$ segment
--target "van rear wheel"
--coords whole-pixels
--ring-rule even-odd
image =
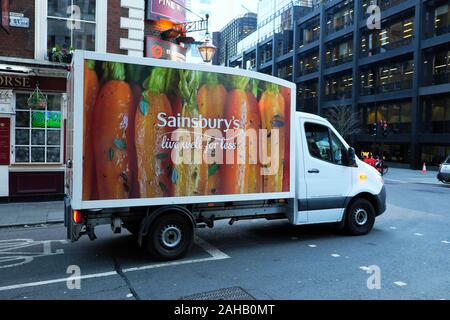
[[[345,226],[348,233],[355,236],[359,236],[368,234],[372,229],[374,225],[375,221],[375,210],[372,204],[368,200],[364,199],[357,199],[353,201],[347,209]]]
[[[157,218],[152,224],[147,239],[147,249],[151,256],[160,260],[175,260],[180,258],[187,254],[193,244],[194,226],[187,216],[179,214],[173,213],[171,214],[164,214]]]

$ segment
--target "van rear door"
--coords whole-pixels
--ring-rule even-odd
[[[308,223],[337,222],[341,220],[347,198],[350,194],[352,187],[352,175],[351,168],[344,165],[344,155],[347,149],[345,145],[338,136],[326,123],[307,119],[302,119],[301,130],[304,130],[303,138],[305,169],[305,178],[307,189],[307,199]]]

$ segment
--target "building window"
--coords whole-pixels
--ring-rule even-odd
[[[300,48],[306,45],[315,41],[319,40],[320,32],[320,22],[318,18],[307,22],[301,25],[299,29],[300,29]]]
[[[362,126],[365,130],[365,134],[373,134],[373,124],[386,121],[388,125],[388,134],[407,134],[411,132],[411,119],[412,105],[410,101],[404,101],[402,102],[393,102],[374,105],[364,105],[361,110],[362,122]],[[381,132],[377,133],[381,135]]]
[[[404,46],[411,44],[414,37],[414,29],[413,18],[409,18],[404,20],[403,20],[384,27],[380,30],[374,30],[373,32],[362,34],[361,39],[361,56],[364,57],[371,56],[382,53]],[[387,23],[383,22],[384,26]]]
[[[422,146],[421,158],[421,162],[425,162],[429,165],[430,165],[438,166],[443,163],[446,158],[450,155],[450,145],[426,145]]]
[[[447,46],[433,48],[431,52],[425,54],[425,57],[423,65],[424,71],[424,76],[421,82],[425,85],[438,85],[448,83],[450,83],[450,46],[446,45]]]
[[[72,47],[76,49],[95,51],[96,47],[96,0],[48,0],[47,15],[47,47],[51,48],[58,45],[62,48],[68,48]]]
[[[352,86],[353,78],[351,74],[346,75],[336,76],[326,78],[325,83],[325,97],[327,101],[345,99],[351,98],[352,94]]]
[[[362,69],[360,77],[361,85],[361,95],[366,95],[379,94],[401,90],[411,89],[412,85],[414,70],[414,65],[412,60],[405,60],[407,61],[393,62],[389,64]]]
[[[442,97],[425,98],[423,99],[422,108],[422,128],[424,132],[429,133],[441,134],[444,133],[450,133],[450,96],[440,96]]]
[[[318,71],[318,67],[320,62],[319,57],[319,53],[318,51],[315,51],[308,53],[299,57],[299,75],[301,76],[309,74]]]
[[[450,30],[450,4],[447,0],[447,2],[437,6],[434,2],[430,2],[429,4],[425,3],[426,7],[425,8],[426,13],[425,16],[425,29],[426,37],[430,37],[439,36],[448,33]]]
[[[337,65],[351,61],[353,56],[353,38],[350,38],[342,42],[335,44],[331,44],[327,46],[326,57],[326,63],[327,67],[337,66]]]
[[[15,133],[14,162],[17,164],[62,164],[62,152],[61,147],[63,138],[62,135],[62,120],[61,99],[61,95],[48,95],[48,103],[45,109],[32,108],[28,107],[27,102],[29,94],[23,94],[17,93],[16,98]]]
[[[353,24],[354,11],[353,6],[353,1],[346,1],[341,4],[337,5],[336,7],[331,9],[327,16],[327,26],[328,34],[338,31]]]

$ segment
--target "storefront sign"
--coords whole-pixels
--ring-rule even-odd
[[[30,26],[30,22],[29,18],[16,14],[11,13],[10,15],[10,19],[9,23],[11,27],[25,28],[29,28]]]
[[[13,94],[12,90],[0,90],[0,113],[6,114],[10,114],[14,112],[13,99]]]
[[[147,0],[147,19],[152,20],[157,20],[161,18],[161,17],[167,19],[171,20],[178,23],[183,23],[186,21],[186,17],[185,0],[175,0],[177,1],[169,0]]]
[[[66,92],[66,79],[62,78],[50,77],[39,77],[22,75],[18,75],[0,74],[0,88],[16,89],[29,90],[34,90],[39,83],[39,88],[43,91],[49,91]]]
[[[150,36],[146,36],[146,57],[158,59],[172,60],[177,61],[186,61],[186,55],[187,49],[183,47],[173,43],[161,40],[157,38]]]
[[[8,118],[0,118],[0,165],[9,165],[10,163],[10,119]]]

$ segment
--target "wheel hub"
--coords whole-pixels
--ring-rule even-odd
[[[368,214],[366,210],[362,208],[358,208],[360,209],[355,210],[354,215],[354,219],[355,223],[359,226],[362,226],[366,224],[368,220]]]
[[[182,237],[182,232],[180,228],[178,226],[174,225],[166,225],[161,231],[160,239],[163,245],[169,248],[173,248],[179,245],[181,241]]]

